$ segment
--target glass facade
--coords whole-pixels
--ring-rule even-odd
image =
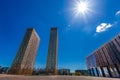
[[[87,66],[88,70],[93,70],[91,69],[98,70],[99,73],[98,74],[100,77],[101,73],[103,77],[120,77],[120,65],[119,67],[120,63],[120,34],[118,35],[110,41],[105,44],[101,47],[95,51],[90,55],[86,58]],[[93,75],[96,75],[96,71],[95,74]],[[95,69],[96,68],[98,69]]]

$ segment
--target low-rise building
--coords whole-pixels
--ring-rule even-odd
[[[58,75],[70,75],[70,69],[59,69],[58,71]]]
[[[88,71],[86,70],[75,70],[75,75],[82,75],[87,76],[88,75]]]

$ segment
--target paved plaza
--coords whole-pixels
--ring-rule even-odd
[[[106,78],[96,77],[92,77],[86,76],[88,77],[84,76],[25,76],[11,75],[0,75],[0,80],[120,80],[120,79],[116,78]]]

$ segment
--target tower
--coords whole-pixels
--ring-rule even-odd
[[[49,45],[48,54],[46,68],[46,74],[53,74],[53,75],[57,74],[57,63],[58,49],[58,29],[56,28],[51,28],[50,35]]]
[[[29,30],[28,28],[21,44],[16,56],[12,64],[10,70],[9,68],[8,74],[23,75],[31,75],[33,70],[36,56],[39,44],[40,39],[38,35],[34,29],[33,28],[29,28]]]

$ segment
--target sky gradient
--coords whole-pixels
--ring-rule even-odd
[[[16,54],[21,43],[27,28],[29,28],[34,27],[41,39],[38,52],[37,55],[35,67],[45,68],[46,64],[47,56],[48,52],[48,48],[50,33],[50,28],[53,27],[58,27],[58,68],[68,68],[72,70],[72,71],[76,69],[86,69],[86,60],[85,62],[86,56],[87,56],[102,45],[111,39],[120,32],[120,1],[118,0],[87,0],[90,1],[90,11],[86,12],[86,14],[85,15],[81,14],[76,15],[73,9],[75,5],[75,0],[1,0],[0,3],[0,55],[0,66],[10,66]]]

